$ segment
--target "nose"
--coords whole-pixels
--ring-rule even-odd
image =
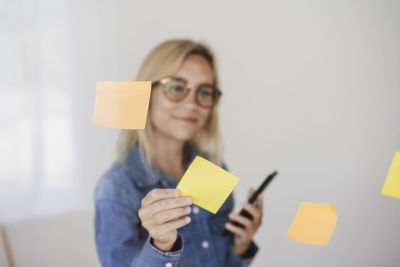
[[[192,89],[184,100],[184,104],[190,105],[192,107],[197,107],[196,97],[196,93],[195,90]]]

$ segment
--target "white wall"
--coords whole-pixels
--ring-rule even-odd
[[[13,220],[91,208],[93,188],[99,176],[111,164],[117,131],[96,126],[91,123],[96,80],[132,80],[142,60],[155,45],[168,38],[187,37],[208,43],[216,51],[224,96],[221,108],[221,123],[226,149],[226,160],[232,172],[241,178],[236,191],[237,201],[243,201],[249,186],[257,186],[269,171],[277,169],[281,172],[265,195],[265,214],[263,227],[256,237],[261,248],[253,266],[396,266],[400,260],[400,200],[379,195],[395,151],[400,151],[400,132],[396,130],[400,120],[400,1],[394,1],[230,1],[23,1],[1,0],[0,17],[0,119],[0,166],[0,220]],[[285,237],[301,201],[334,204],[338,214],[338,223],[328,246],[320,247],[297,243]]]

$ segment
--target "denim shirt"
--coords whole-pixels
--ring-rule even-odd
[[[124,163],[115,165],[100,178],[96,187],[94,196],[95,200],[95,231],[97,250],[102,265],[106,267],[117,266],[161,267],[183,266],[187,267],[202,266],[212,267],[223,266],[248,266],[257,252],[258,248],[256,244],[252,242],[242,258],[235,255],[231,247],[232,236],[223,236],[224,226],[228,219],[228,214],[233,210],[233,195],[231,194],[217,213],[213,214],[192,203],[191,222],[178,230],[178,237],[171,252],[162,252],[152,245],[148,232],[142,226],[137,212],[141,207],[141,201],[149,191],[155,188],[173,188],[177,187],[177,181],[158,169],[153,165],[149,166],[144,159],[143,154],[136,144]],[[197,154],[192,145],[186,144],[190,157],[191,162]]]

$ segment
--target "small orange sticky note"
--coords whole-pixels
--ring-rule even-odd
[[[400,198],[400,152],[396,152],[393,159],[390,167],[388,173],[387,177],[381,192],[382,195],[391,196],[391,197]]]
[[[147,81],[135,81],[131,82],[96,82],[97,91],[93,115],[93,122],[99,125],[112,128],[129,129],[142,129],[145,127],[149,104],[151,89],[151,82]]]
[[[176,187],[181,193],[182,196],[191,196],[193,203],[215,214],[220,208],[233,190],[240,178],[237,177],[211,162],[197,155],[196,157],[188,168]]]
[[[286,237],[300,242],[313,244],[318,245],[327,245],[335,226],[337,219],[337,215],[333,205],[329,204],[306,203],[302,202],[300,206],[296,216]]]

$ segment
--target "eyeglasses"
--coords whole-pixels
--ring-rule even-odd
[[[170,100],[174,102],[179,102],[183,100],[190,92],[191,88],[187,81],[181,78],[171,77],[167,77],[152,83],[152,87],[154,87],[161,83],[163,89],[164,95]],[[222,94],[214,85],[204,84],[199,86],[196,90],[196,103],[200,106],[206,108],[213,107],[217,103],[219,98]]]

